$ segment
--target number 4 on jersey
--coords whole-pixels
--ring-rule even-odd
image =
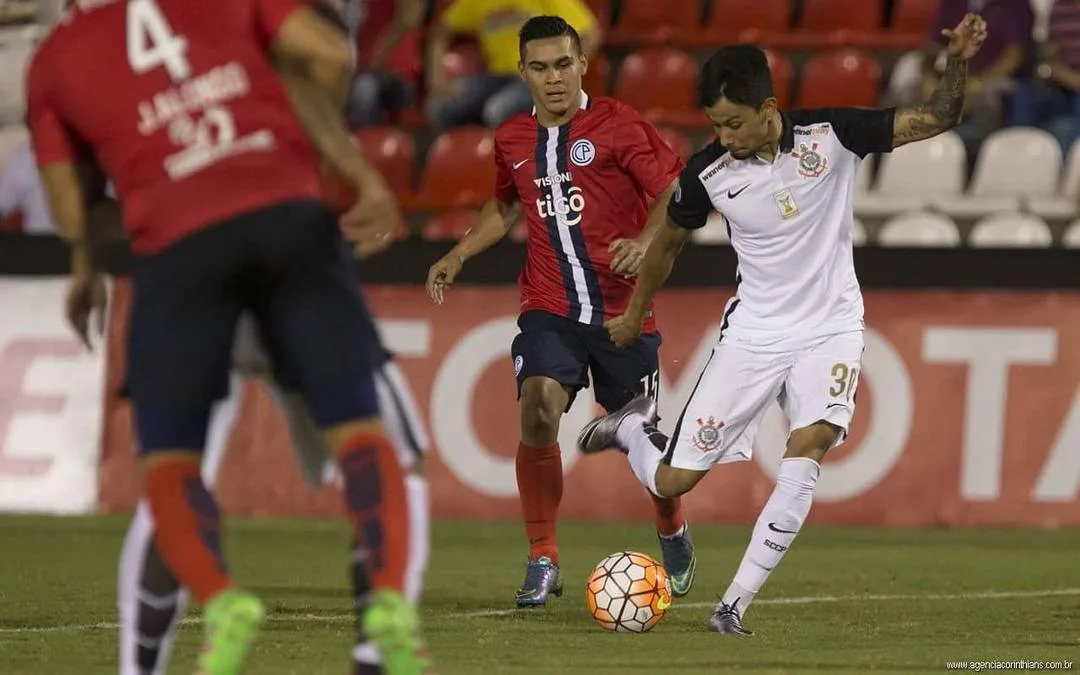
[[[174,34],[165,17],[154,0],[129,0],[127,7],[127,19],[126,38],[129,63],[136,74],[141,74],[162,66],[166,69],[170,78],[175,82],[186,80],[190,75],[191,69],[186,57],[188,44],[186,38]]]

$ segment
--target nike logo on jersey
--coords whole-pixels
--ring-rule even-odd
[[[525,159],[512,165],[512,170],[516,170],[525,164],[529,161],[529,159]]]
[[[750,183],[744,185],[735,191],[729,190],[727,194],[728,199],[734,199],[738,196],[750,186]]]
[[[773,531],[778,533],[791,534],[796,534],[798,530],[786,530],[778,528],[773,522],[768,523],[768,528]]]

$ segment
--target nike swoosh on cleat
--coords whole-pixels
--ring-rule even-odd
[[[774,522],[768,523],[768,528],[773,531],[778,533],[791,534],[796,534],[797,530],[794,531],[781,529],[776,526]]]
[[[535,593],[537,589],[528,589],[530,590],[523,589],[519,589],[517,593],[517,597],[522,597],[531,595]]]

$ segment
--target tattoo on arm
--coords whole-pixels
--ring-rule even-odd
[[[910,142],[930,138],[954,127],[959,121],[964,105],[967,82],[967,62],[959,58],[951,57],[947,60],[945,71],[936,88],[928,101],[905,107],[897,111],[894,126],[894,147]]]

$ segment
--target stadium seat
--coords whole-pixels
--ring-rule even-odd
[[[686,160],[693,154],[694,150],[692,145],[685,135],[678,130],[666,127],[659,128],[661,134],[671,147],[673,151],[683,159]]]
[[[790,107],[794,77],[794,69],[790,60],[785,54],[771,50],[765,50],[766,55],[771,74],[774,94],[778,101],[780,108],[784,109]]]
[[[1053,221],[1068,221],[1080,214],[1080,142],[1075,142],[1072,146],[1069,153],[1064,174],[1055,194],[1048,196],[1033,196],[1028,198],[1026,205],[1028,211],[1046,220]]]
[[[888,31],[877,38],[877,47],[884,49],[918,49],[925,44],[927,31],[934,18],[940,0],[895,0],[892,16]]]
[[[879,232],[877,240],[879,245],[887,247],[936,247],[949,248],[959,246],[961,241],[958,229],[953,221],[944,215],[927,212],[913,212],[895,216],[884,223]]]
[[[417,195],[412,205],[415,210],[434,211],[479,207],[492,196],[495,181],[494,148],[494,136],[490,130],[472,127],[463,127],[441,134],[434,142],[428,152]]]
[[[853,245],[859,247],[867,245],[868,237],[865,226],[862,221],[857,218],[854,219],[853,240]]]
[[[701,228],[692,231],[691,236],[691,241],[696,244],[705,245],[726,245],[730,244],[727,221],[721,214],[715,211],[710,211],[706,224]]]
[[[616,82],[614,96],[623,102],[633,107],[657,124],[682,127],[687,126],[703,126],[708,122],[696,106],[695,93],[698,70],[698,63],[684,51],[666,48],[650,48],[633,52],[624,59],[619,69]]]
[[[812,50],[855,45],[874,44],[875,38],[883,32],[882,2],[878,0],[802,0],[801,21],[794,31],[776,38],[775,46],[785,49],[802,50]]]
[[[423,239],[431,241],[456,241],[462,238],[476,223],[478,212],[474,210],[456,210],[434,216],[423,228],[421,234]]]
[[[906,52],[899,57],[890,72],[886,89],[885,97],[887,103],[904,102],[911,100],[912,94],[920,91],[923,83],[923,64],[924,56],[922,52],[917,50],[912,50]]]
[[[600,25],[602,30],[607,31],[612,23],[613,12],[612,9],[612,0],[585,0],[585,4],[587,4],[596,17]]]
[[[810,58],[804,66],[796,106],[800,108],[816,108],[840,106],[873,107],[877,104],[881,74],[880,66],[872,54],[857,49],[840,49],[817,54]]]
[[[383,175],[391,189],[406,203],[411,199],[414,182],[415,148],[413,136],[400,130],[389,127],[369,127],[354,133],[366,157]]]
[[[869,218],[888,217],[902,212],[924,209],[936,199],[957,197],[963,192],[966,168],[966,151],[962,139],[954,132],[948,132],[932,139],[903,146],[880,157],[877,185],[873,190],[856,196],[855,209],[860,216]]]
[[[588,58],[588,69],[583,79],[583,87],[585,91],[591,95],[598,96],[606,96],[610,89],[610,82],[611,68],[609,59],[602,52]]]
[[[27,128],[20,124],[14,124],[0,127],[0,169],[4,166],[10,154],[17,148],[29,139]]]
[[[614,46],[659,45],[671,43],[687,44],[682,38],[685,36],[689,39],[700,31],[703,5],[700,1],[684,0],[675,12],[671,4],[656,0],[622,0],[619,14],[616,24],[605,41]]]
[[[1080,248],[1080,220],[1076,220],[1068,226],[1064,233],[1062,240],[1063,247],[1071,248]]]
[[[441,64],[446,77],[451,80],[467,75],[482,73],[486,70],[486,64],[478,42],[471,40],[458,41],[444,56]]]
[[[983,142],[978,155],[970,188],[966,194],[955,197],[934,200],[935,207],[956,218],[973,219],[999,212],[1019,211],[1023,198],[1053,196],[1057,186],[1062,163],[1060,145],[1052,135],[1040,129],[1015,127],[995,131]]]
[[[790,30],[792,11],[791,0],[714,0],[705,24],[695,37],[683,39],[697,46],[712,48],[723,44],[740,43],[756,43],[767,47],[776,36],[782,36]]]
[[[1046,222],[1036,216],[1022,213],[998,213],[982,219],[973,226],[969,236],[969,245],[981,248],[1049,248],[1053,242],[1052,234]]]
[[[875,159],[875,155],[869,155],[862,160],[856,175],[855,186],[856,194],[864,194],[869,192],[872,188]]]

